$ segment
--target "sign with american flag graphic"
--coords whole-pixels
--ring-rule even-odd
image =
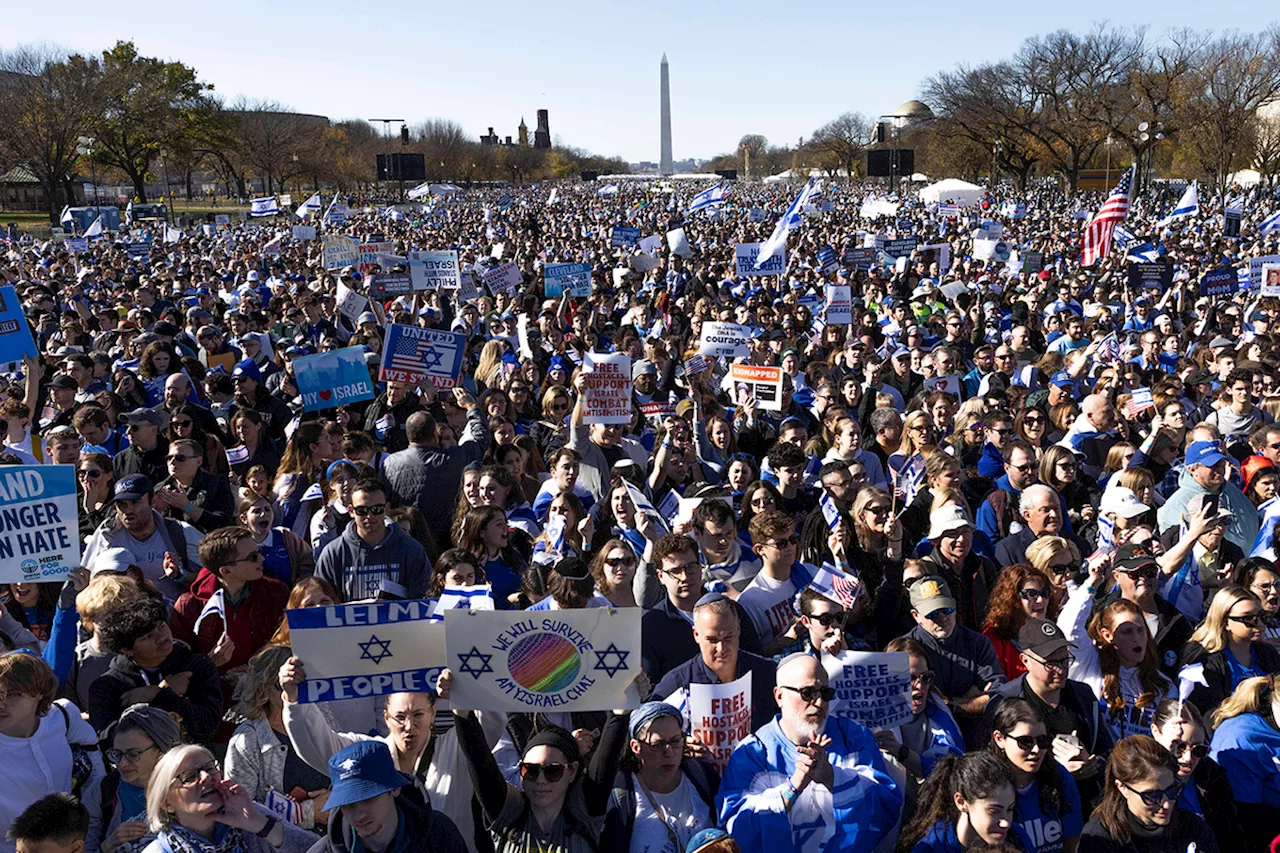
[[[387,336],[381,364],[380,381],[393,381],[416,385],[428,382],[439,388],[450,388],[458,386],[466,340],[463,334],[396,324],[387,326]]]

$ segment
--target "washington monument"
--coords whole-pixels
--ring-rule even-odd
[[[669,69],[667,57],[664,52],[660,66],[660,175],[668,176],[674,173],[673,163],[671,129]]]

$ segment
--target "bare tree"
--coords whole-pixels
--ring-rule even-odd
[[[427,174],[434,175],[441,180],[456,178],[464,172],[463,163],[471,157],[471,148],[475,145],[460,125],[450,119],[432,118],[413,128],[413,137],[424,155]]]
[[[933,107],[935,119],[930,128],[931,133],[965,149],[966,166],[971,169],[975,158],[974,149],[992,153],[995,173],[1012,172],[1020,189],[1025,189],[1033,168],[1040,159],[1037,150],[1039,143],[1025,130],[1031,118],[1032,100],[1026,87],[1018,84],[1012,65],[998,64],[969,68],[961,67],[953,72],[942,72],[926,80],[922,87],[922,97]],[[942,146],[930,146],[940,162],[949,162],[951,158],[940,156]],[[976,178],[981,170],[973,170],[971,174]]]
[[[232,108],[236,116],[236,131],[239,157],[263,179],[265,193],[274,193],[276,183],[300,172],[300,167],[294,164],[294,156],[301,158],[307,130],[306,118],[273,101],[259,101],[247,102],[241,99]]]
[[[865,153],[871,134],[871,122],[861,113],[847,112],[815,130],[808,147],[826,154],[844,171],[846,178],[850,182],[854,179],[857,167]]]

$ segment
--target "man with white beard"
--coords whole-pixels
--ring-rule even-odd
[[[901,790],[889,777],[871,730],[852,719],[828,716],[835,690],[829,687],[827,674],[815,657],[800,653],[787,656],[778,664],[774,695],[782,713],[741,743],[731,755],[717,796],[718,817],[744,853],[870,853],[895,826],[904,800]]]

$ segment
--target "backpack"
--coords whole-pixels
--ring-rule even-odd
[[[157,525],[165,542],[167,550],[177,555],[181,567],[185,575],[199,570],[200,566],[193,566],[189,559],[185,532],[182,524],[176,520],[161,515],[163,525]],[[113,512],[103,523],[101,529],[106,532],[113,532],[122,529],[117,516]]]
[[[72,778],[71,793],[78,798],[82,797],[84,788],[91,779],[93,772],[92,754],[98,751],[98,747],[74,743],[70,741],[70,720],[68,712],[63,704],[55,702],[55,706],[59,709],[63,717],[68,739],[68,744],[72,757]]]

